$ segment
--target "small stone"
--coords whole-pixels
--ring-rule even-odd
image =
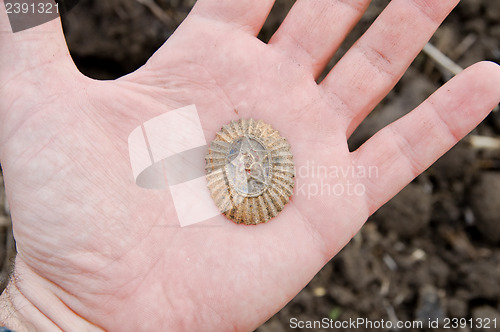
[[[488,326],[478,327],[480,326],[475,326],[474,331],[480,332],[485,331],[491,331],[498,330],[500,323],[500,312],[494,308],[490,306],[483,306],[472,309],[472,319],[476,322],[481,321],[485,326],[487,321],[489,322]]]
[[[466,301],[456,297],[453,297],[447,300],[448,316],[451,317],[458,317],[456,318],[466,317],[468,307]]]
[[[11,223],[11,222],[10,218],[6,216],[0,215],[0,227],[8,227]]]
[[[255,332],[285,332],[285,329],[283,325],[275,315],[274,317],[269,320],[258,328]]]
[[[421,249],[416,249],[412,252],[411,257],[411,259],[414,261],[423,261],[426,259],[427,255],[425,251]]]
[[[326,289],[323,287],[317,287],[313,289],[313,295],[316,297],[322,297],[326,295],[327,293]]]
[[[500,280],[500,268],[497,261],[493,258],[489,260],[477,260],[464,265],[460,267],[458,273],[465,276],[462,281],[466,288],[477,297],[478,297],[495,301],[500,297],[500,283],[497,281]]]
[[[498,201],[498,197],[500,193],[500,174],[492,172],[483,172],[471,191],[471,205],[475,218],[477,228],[483,237],[492,243],[496,243],[500,242],[500,205]]]
[[[431,194],[425,190],[424,186],[419,184],[410,184],[378,211],[377,211],[373,218],[382,225],[380,226],[387,231],[392,231],[403,237],[411,237],[417,235],[429,223],[431,214],[432,203]]]
[[[432,321],[437,319],[442,322],[445,315],[442,305],[440,296],[437,290],[433,286],[427,285],[420,290],[419,295],[419,299],[418,306],[416,312],[416,320],[424,322],[424,327],[427,322]]]
[[[349,307],[353,306],[353,304],[357,302],[357,298],[356,297],[353,293],[350,288],[342,286],[336,285],[331,285],[328,290],[328,293],[331,298],[337,303],[345,307]]]

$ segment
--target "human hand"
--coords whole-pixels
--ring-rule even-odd
[[[258,326],[291,299],[331,257],[335,255],[361,227],[367,217],[414,178],[482,120],[500,99],[500,69],[491,63],[478,64],[459,75],[409,115],[385,128],[359,149],[350,153],[346,140],[360,122],[388,92],[457,1],[394,0],[366,34],[318,86],[315,81],[346,34],[368,5],[368,1],[299,0],[268,45],[255,38],[273,2],[269,0],[239,1],[199,0],[192,12],[178,30],[142,69],[115,81],[99,82],[83,77],[72,64],[57,21],[12,35],[2,6],[0,19],[1,57],[0,155],[11,209],[18,252],[15,275],[3,297],[13,312],[5,323],[17,329],[66,330],[250,330]],[[364,195],[314,195],[299,189],[318,186],[320,179],[298,174],[296,192],[284,210],[267,224],[254,227],[236,226],[221,216],[210,222],[224,226],[175,228],[176,216],[169,191],[144,191],[132,182],[126,139],[131,131],[143,122],[166,111],[196,103],[207,139],[212,139],[221,126],[233,119],[253,117],[273,125],[290,143],[297,169],[316,165],[344,169],[377,167],[378,178],[343,177],[322,179],[331,187],[363,185]]]

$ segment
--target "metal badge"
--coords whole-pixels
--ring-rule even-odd
[[[293,190],[295,170],[290,146],[285,138],[281,137],[277,131],[262,121],[256,121],[252,119],[240,119],[222,127],[211,144],[206,156],[207,184],[213,199],[220,211],[235,223],[252,224],[264,223],[274,217],[282,210],[292,194]]]

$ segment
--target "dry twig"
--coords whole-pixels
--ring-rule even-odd
[[[135,0],[139,3],[145,6],[151,11],[153,15],[170,28],[175,29],[176,25],[167,13],[153,0]]]
[[[476,149],[498,150],[500,149],[500,139],[492,137],[476,135],[469,135],[468,140],[472,147]]]
[[[431,43],[427,43],[423,48],[423,52],[431,58],[444,69],[450,73],[456,75],[462,71],[463,71],[463,68],[457,64],[433,45]],[[497,105],[493,111],[499,111],[499,106]],[[462,47],[470,47],[469,45],[465,45]],[[470,42],[466,43],[469,44]]]

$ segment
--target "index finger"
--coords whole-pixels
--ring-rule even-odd
[[[448,82],[414,110],[402,118],[385,127],[372,137],[352,154],[357,164],[365,166],[376,166],[379,171],[377,179],[366,179],[366,195],[367,205],[371,214],[433,163],[482,121],[500,101],[500,68],[497,64],[488,62],[481,62],[470,67]]]

